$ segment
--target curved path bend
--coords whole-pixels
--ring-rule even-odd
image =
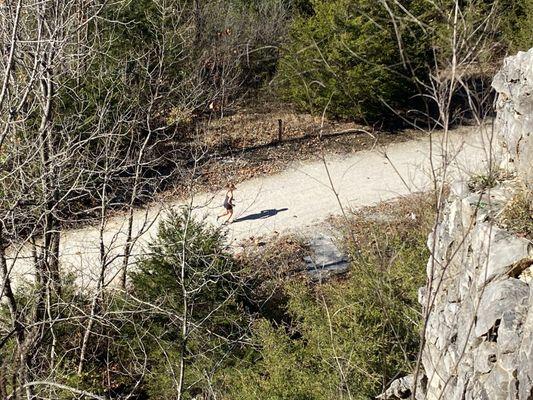
[[[448,179],[465,177],[474,172],[481,173],[486,170],[492,132],[489,126],[482,129],[478,127],[464,127],[449,132],[448,146],[443,146],[444,135],[434,134],[430,144],[429,136],[423,139],[393,144],[386,148],[381,148],[344,155],[326,156],[327,169],[322,161],[300,163],[296,161],[286,170],[279,174],[255,178],[240,184],[235,192],[235,222],[228,226],[228,239],[232,245],[252,236],[257,237],[277,232],[312,233],[314,227],[330,215],[341,213],[338,200],[330,185],[330,178],[345,209],[354,209],[429,188],[432,182],[431,161],[439,178],[444,158],[449,160]],[[86,227],[65,232],[62,236],[60,249],[61,269],[74,272],[78,283],[83,287],[93,286],[99,275],[99,227]],[[139,254],[150,238],[155,235],[159,221],[168,209],[183,206],[184,202],[171,201],[161,204],[154,204],[146,209],[136,211],[134,217],[134,233],[144,231],[134,246],[133,253]],[[110,281],[115,277],[122,264],[121,252],[126,238],[127,216],[121,214],[111,218],[105,229],[104,241],[111,257],[117,257],[107,270],[106,277]],[[216,215],[221,213],[224,191],[213,193],[200,193],[192,199],[195,215],[216,224]],[[11,259],[12,272],[16,277],[25,276],[31,277],[31,266],[23,251],[17,260]]]

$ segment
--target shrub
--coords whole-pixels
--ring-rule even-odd
[[[513,196],[504,207],[499,217],[499,222],[504,228],[508,229],[512,232],[522,235],[528,238],[533,238],[533,192],[525,188],[521,188],[516,191]]]
[[[366,399],[376,394],[398,372],[408,372],[417,349],[419,312],[416,302],[417,288],[423,283],[428,252],[425,243],[432,216],[431,197],[421,195],[361,210],[345,228],[345,244],[354,257],[350,276],[314,286],[299,275],[301,258],[307,252],[304,244],[294,238],[279,238],[237,258],[225,252],[223,232],[192,218],[188,212],[172,212],[160,225],[157,237],[153,239],[131,277],[133,286],[129,293],[105,292],[98,301],[98,315],[91,330],[83,375],[74,374],[78,364],[80,344],[86,329],[91,307],[91,296],[79,294],[71,283],[66,285],[52,312],[58,319],[42,338],[33,359],[35,379],[40,377],[112,398],[175,399],[183,348],[185,363],[185,388],[183,400],[203,395],[207,398],[234,399],[309,399],[324,400],[349,398]],[[72,394],[66,389],[44,388],[38,393],[48,398],[68,399]],[[8,366],[5,373],[12,373],[14,337],[0,351]],[[21,287],[21,306],[35,300],[30,289]],[[181,320],[185,314],[189,322],[188,334],[183,337]],[[49,363],[52,349],[58,355],[51,376]],[[183,291],[185,287],[189,306],[184,314]],[[351,231],[360,239],[356,246],[351,240]],[[5,305],[0,310],[0,322],[4,319]],[[9,328],[0,325],[0,331],[5,333]]]
[[[313,399],[317,400],[342,399],[366,399],[375,397],[397,374],[410,372],[418,350],[420,313],[417,301],[417,290],[425,281],[425,265],[429,256],[426,243],[433,216],[431,196],[418,195],[401,201],[387,203],[358,213],[351,222],[345,240],[354,255],[350,277],[316,286],[294,281],[287,285],[289,323],[277,325],[260,319],[254,326],[255,339],[259,352],[256,356],[245,359],[232,370],[226,372],[227,399]],[[351,240],[350,231],[365,237],[355,247]]]
[[[416,72],[423,81],[425,73],[421,66],[426,48],[426,39],[422,30],[413,22],[400,25],[406,61],[403,65],[392,20],[382,4],[365,0],[350,1],[346,0],[324,1],[317,0],[312,2],[313,14],[296,17],[292,24],[287,44],[280,62],[278,76],[281,94],[301,108],[316,113],[321,113],[325,110],[331,115],[341,118],[375,120],[385,117],[393,118],[394,113],[390,108],[400,111],[414,101],[410,97],[417,92],[409,78],[412,71]],[[423,2],[409,1],[404,6],[419,17],[424,11]],[[394,9],[398,16],[403,12],[399,9]]]
[[[188,212],[171,212],[166,220],[161,223],[157,237],[150,245],[147,255],[141,260],[138,270],[131,274],[134,295],[142,301],[153,305],[156,313],[139,316],[142,320],[135,320],[129,331],[132,337],[125,340],[137,337],[140,327],[148,327],[148,332],[140,344],[149,351],[150,372],[145,380],[150,397],[170,399],[176,396],[176,378],[179,374],[180,359],[183,345],[185,362],[185,385],[188,395],[207,386],[204,380],[223,367],[235,340],[241,335],[247,324],[241,320],[244,316],[237,301],[241,289],[238,266],[224,250],[223,237],[220,231],[192,218]],[[187,318],[187,334],[183,335],[183,318]],[[187,300],[184,304],[184,292]]]
[[[500,5],[501,12],[500,14],[504,41],[511,53],[521,50],[526,51],[533,46],[533,34],[530,32],[533,25],[533,2],[529,0],[501,0]]]

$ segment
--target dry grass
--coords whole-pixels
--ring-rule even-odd
[[[504,207],[499,217],[498,223],[504,228],[520,236],[533,240],[533,191],[527,189],[523,187],[517,190],[513,196]]]
[[[226,185],[229,180],[236,183],[255,177],[277,173],[283,170],[295,160],[302,161],[318,160],[322,154],[346,154],[369,149],[379,144],[385,146],[389,144],[413,139],[420,136],[420,132],[408,131],[395,133],[377,132],[374,137],[364,132],[367,128],[358,124],[339,121],[324,120],[322,136],[318,137],[322,126],[321,117],[293,112],[288,106],[278,105],[265,106],[259,111],[257,107],[239,109],[235,114],[204,122],[202,127],[191,141],[205,150],[205,155],[195,171],[195,190],[212,190]],[[186,195],[185,186],[178,184],[170,195],[180,197]],[[278,118],[283,121],[283,141],[278,143]]]
[[[267,113],[250,111],[241,112],[212,121],[202,130],[201,141],[203,146],[217,151],[245,149],[251,147],[265,145],[277,142],[278,138],[279,124],[278,120],[282,120],[283,132],[283,140],[288,140],[306,137],[317,136],[321,130],[326,134],[332,132],[354,129],[363,129],[363,125],[331,121],[326,119],[323,126],[321,117],[284,110],[275,110]]]
[[[251,312],[257,312],[267,319],[279,322],[287,318],[286,311],[287,299],[286,286],[288,282],[301,278],[305,269],[304,256],[309,254],[309,249],[302,239],[294,236],[278,236],[266,238],[252,238],[243,243],[243,252],[235,256],[247,272],[248,277],[247,284],[247,303]]]
[[[468,183],[468,187],[471,191],[476,192],[484,191],[497,186],[503,182],[508,180],[512,178],[513,174],[503,169],[496,169],[489,174],[480,174],[474,175],[469,179]]]
[[[309,255],[309,248],[302,238],[292,235],[282,235],[247,239],[241,243],[243,251],[236,255],[237,259],[252,270],[257,274],[265,278],[280,280],[284,280],[299,273],[305,267],[304,256]]]
[[[435,200],[431,193],[417,193],[381,203],[376,205],[362,208],[354,212],[349,218],[349,227],[344,219],[335,218],[333,223],[343,234],[345,246],[347,251],[363,253],[380,259],[382,265],[387,265],[395,255],[399,246],[416,246],[421,242],[425,242],[434,224],[435,212]],[[357,241],[354,245],[352,237]]]

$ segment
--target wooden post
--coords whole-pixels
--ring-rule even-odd
[[[281,143],[282,141],[283,127],[283,123],[281,119],[278,119],[278,142]]]

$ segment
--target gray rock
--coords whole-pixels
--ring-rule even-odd
[[[510,278],[503,281],[498,281],[490,283],[481,295],[479,306],[477,313],[477,320],[474,332],[477,337],[485,337],[485,340],[493,340],[488,336],[495,335],[499,335],[499,331],[501,327],[501,321],[505,313],[509,319],[515,319],[517,309],[524,308],[529,298],[529,287],[523,282],[517,279]],[[496,329],[498,332],[488,332],[492,329]]]
[[[484,230],[481,237],[484,243],[479,243],[476,250],[484,254],[483,258],[487,261],[481,267],[481,272],[478,276],[478,288],[482,286],[496,277],[504,274],[511,270],[513,265],[521,260],[528,257],[528,249],[530,245],[528,240],[517,237],[497,227],[484,224],[479,227]]]
[[[493,342],[482,342],[475,350],[473,355],[474,357],[474,368],[476,372],[482,374],[490,372],[494,366],[497,360],[497,345]]]
[[[442,213],[442,219],[428,239],[428,246],[432,251],[432,257],[426,265],[428,284],[419,290],[419,302],[425,307],[430,304],[425,337],[425,346],[421,356],[424,373],[417,386],[424,387],[422,398],[428,400],[533,400],[533,294],[532,263],[533,257],[531,243],[496,226],[493,221],[502,210],[512,190],[507,182],[484,193],[471,193],[462,181],[452,185],[450,196]],[[533,49],[507,59],[492,83],[498,94],[496,128],[520,179],[533,189]],[[394,383],[379,399],[395,399],[413,384],[401,386],[406,382],[399,381]]]
[[[533,188],[533,48],[526,52],[520,52],[515,56],[506,58],[501,69],[494,78],[492,85],[498,93],[497,108],[497,117],[495,123],[495,127],[505,148],[509,151],[509,156],[516,168],[518,174],[530,188]]]
[[[414,379],[413,375],[409,375],[404,377],[394,380],[385,392],[376,397],[376,399],[383,400],[408,399],[412,393]]]
[[[334,275],[342,274],[349,269],[349,261],[348,259],[337,246],[334,239],[329,235],[318,232],[308,240],[309,246],[313,252],[313,256],[306,256],[304,259],[307,269],[307,273],[310,278],[315,281],[322,281]]]

